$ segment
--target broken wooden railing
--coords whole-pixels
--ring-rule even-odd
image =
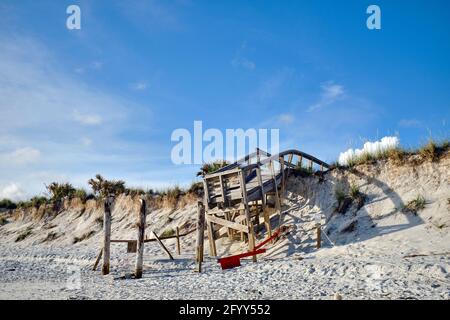
[[[181,246],[180,239],[194,232],[196,229],[190,230],[184,233],[180,233],[180,229],[177,225],[175,235],[160,237],[154,231],[150,231],[152,238],[146,238],[145,233],[147,210],[146,201],[142,196],[140,200],[140,207],[136,225],[137,227],[137,236],[136,240],[128,239],[111,239],[111,234],[112,206],[114,202],[114,197],[107,197],[104,202],[103,238],[102,248],[99,253],[94,264],[93,269],[95,271],[103,256],[102,267],[102,274],[106,275],[110,273],[110,255],[111,243],[127,243],[127,253],[136,253],[135,274],[135,278],[142,278],[143,266],[144,243],[149,242],[157,242],[166,253],[172,261],[174,260],[173,256],[168,249],[163,243],[162,240],[176,239],[176,244],[177,254],[181,255]]]

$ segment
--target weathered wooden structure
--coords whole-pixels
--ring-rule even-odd
[[[254,250],[256,243],[256,233],[264,229],[269,238],[272,233],[272,226],[271,219],[278,216],[278,228],[282,223],[282,205],[285,192],[287,178],[293,170],[300,169],[313,172],[313,168],[322,171],[329,168],[328,164],[306,153],[296,150],[287,150],[275,155],[270,154],[258,148],[254,153],[250,154],[236,162],[226,166],[212,173],[205,175],[203,180],[204,188],[204,199],[202,207],[199,211],[199,225],[203,224],[200,211],[203,211],[209,241],[209,251],[211,256],[217,256],[217,251],[215,241],[218,236],[225,234],[231,239],[239,239],[243,241],[248,241],[249,250]],[[197,246],[197,260],[201,263],[203,255],[203,242],[200,238],[201,247]],[[266,209],[268,205],[274,206],[276,211],[272,217]],[[252,257],[256,262],[256,254]],[[199,236],[203,233],[199,230]]]
[[[110,270],[110,253],[111,243],[127,243],[127,253],[136,253],[135,274],[134,272],[135,278],[142,278],[143,264],[144,244],[147,242],[157,242],[166,253],[171,260],[174,260],[174,257],[161,240],[176,239],[177,254],[181,255],[181,249],[180,238],[188,235],[194,232],[196,229],[190,230],[184,233],[180,233],[179,226],[176,227],[175,235],[171,236],[160,237],[153,231],[150,232],[152,238],[146,238],[145,233],[147,210],[146,200],[143,198],[140,199],[140,207],[136,225],[137,229],[137,236],[135,240],[129,239],[111,239],[112,207],[114,203],[114,197],[106,197],[104,204],[103,235],[102,247],[97,257],[93,267],[94,272],[96,270],[102,258],[102,274],[105,275],[109,274]]]

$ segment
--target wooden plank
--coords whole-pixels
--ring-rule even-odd
[[[217,256],[217,252],[215,243],[214,232],[214,228],[212,222],[208,219],[208,215],[206,215],[206,223],[208,236],[209,248],[210,252],[210,256],[214,257]]]
[[[96,271],[98,265],[102,256],[103,252],[103,248],[102,248],[99,253],[97,257],[92,270],[95,271]]]
[[[266,204],[265,194],[264,190],[263,183],[260,166],[259,165],[256,169],[258,184],[261,190],[262,202],[262,207],[264,211]]]
[[[127,244],[127,253],[136,253],[137,251],[137,241],[128,241]]]
[[[176,230],[176,234],[177,250],[177,254],[180,255],[181,253],[180,238],[179,232],[179,228],[177,225]]]
[[[103,259],[102,274],[105,275],[109,274],[110,270],[110,250],[111,228],[111,213],[112,197],[107,197],[104,202],[104,220],[103,229],[104,233],[103,242]]]
[[[256,242],[255,235],[253,225],[250,216],[250,212],[248,204],[246,185],[244,176],[245,172],[241,171],[240,175],[241,187],[242,197],[242,201],[244,205],[244,211],[246,218],[248,230],[249,244],[249,251],[253,251],[255,247],[255,240]],[[253,258],[253,262],[257,261],[256,255],[254,255]]]
[[[317,227],[317,240],[316,238],[317,242],[316,245],[317,249],[321,248],[321,227],[319,224]]]
[[[228,228],[231,228],[238,231],[248,233],[248,228],[241,224],[231,221],[226,220],[212,215],[207,214],[206,216],[206,220],[209,222],[215,223]]]
[[[197,207],[197,236],[196,257],[198,264],[198,272],[201,272],[201,265],[203,261],[204,247],[204,238],[205,220],[205,216],[204,207],[202,202],[198,202]]]
[[[207,179],[203,179],[204,193],[204,204],[206,208],[209,208],[210,196],[209,198],[208,188]]]
[[[151,233],[163,249],[168,255],[171,260],[175,260],[174,259],[171,253],[170,252],[165,246],[160,239],[153,230]]]
[[[143,266],[144,241],[145,234],[146,216],[146,203],[145,199],[141,198],[140,201],[140,207],[137,226],[137,251],[135,267],[135,278],[137,279],[142,278]]]
[[[274,162],[270,161],[269,166],[272,174],[272,178],[274,182],[275,200],[276,208],[280,218],[281,214],[281,207],[279,195],[278,193],[277,180],[274,172],[273,163]],[[281,223],[281,220],[280,221]]]

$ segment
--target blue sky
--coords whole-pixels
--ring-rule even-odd
[[[427,140],[430,135],[438,139],[449,138],[450,64],[450,3],[446,1],[205,1],[188,0],[167,1],[16,1],[0,0],[0,140],[0,195],[18,198],[42,192],[45,184],[54,181],[69,181],[84,188],[88,179],[97,173],[126,180],[130,186],[163,187],[172,184],[184,185],[194,181],[197,165],[172,165],[170,152],[175,143],[170,141],[172,130],[179,128],[192,129],[194,120],[202,120],[204,128],[280,128],[281,148],[297,148],[329,161],[336,160],[340,152],[387,135],[398,135],[403,145],[412,147]],[[368,30],[366,9],[372,3],[381,7],[382,30]],[[80,5],[82,30],[68,30],[66,8],[72,4]]]

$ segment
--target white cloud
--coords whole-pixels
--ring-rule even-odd
[[[231,61],[231,65],[236,68],[242,67],[243,68],[249,70],[253,70],[256,68],[256,64],[252,61],[251,61],[244,57],[236,57]]]
[[[82,144],[87,147],[92,145],[93,141],[90,138],[84,137],[81,140]]]
[[[103,66],[103,62],[99,61],[93,61],[91,64],[91,68],[95,70],[100,70]]]
[[[9,199],[13,201],[17,201],[24,200],[25,198],[25,194],[21,187],[17,184],[15,183],[11,183],[2,188],[0,188],[0,199]]]
[[[340,153],[338,161],[340,165],[347,165],[349,161],[362,155],[362,154],[366,154],[375,155],[381,152],[389,150],[395,148],[399,145],[399,141],[398,137],[392,136],[386,136],[388,137],[383,137],[380,141],[370,142],[365,143],[362,149],[348,149],[347,151]]]
[[[252,61],[245,57],[245,51],[249,50],[248,49],[246,40],[245,42],[244,40],[241,45],[237,51],[234,58],[231,61],[231,65],[235,68],[243,68],[251,71],[255,69],[256,68],[256,64]]]
[[[146,90],[148,88],[148,84],[146,82],[140,81],[142,82],[137,82],[132,84],[131,87],[133,90],[142,91]]]
[[[278,117],[278,121],[283,124],[290,124],[294,122],[295,121],[295,117],[291,114],[280,114]]]
[[[309,112],[320,109],[324,107],[332,104],[336,101],[343,97],[345,93],[344,87],[341,85],[336,84],[332,82],[328,82],[321,85],[321,93],[319,101],[312,105],[308,108],[308,112]]]
[[[38,150],[30,147],[21,148],[17,149],[12,152],[8,153],[0,154],[0,161],[2,164],[17,165],[24,165],[36,162],[40,157],[42,153]]]
[[[422,126],[422,124],[419,120],[413,119],[401,119],[398,124],[400,127],[411,128],[418,128]]]
[[[73,119],[78,122],[84,125],[98,125],[102,123],[102,119],[99,115],[93,114],[82,114],[80,113],[76,110],[74,110],[73,115]]]

